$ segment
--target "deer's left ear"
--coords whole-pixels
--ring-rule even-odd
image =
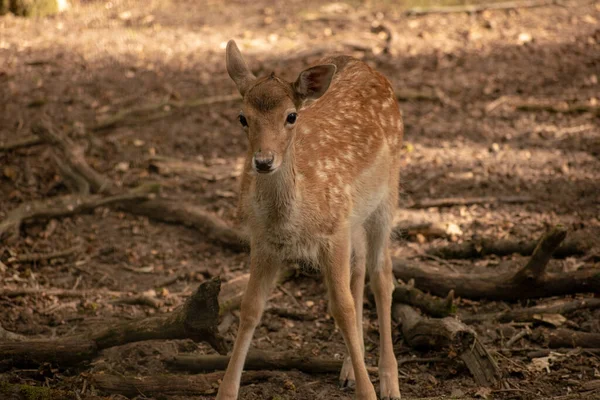
[[[334,64],[324,64],[309,68],[301,72],[293,85],[294,90],[297,96],[302,100],[314,100],[322,96],[326,92],[329,87],[337,68]]]

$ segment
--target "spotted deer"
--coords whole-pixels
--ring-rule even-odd
[[[226,50],[226,69],[244,99],[239,119],[249,141],[240,194],[239,213],[249,228],[251,249],[249,282],[241,305],[240,324],[231,358],[217,396],[217,400],[237,399],[242,371],[255,329],[260,322],[267,298],[274,284],[277,272],[288,263],[299,262],[319,266],[328,290],[330,311],[342,334],[348,353],[341,370],[340,383],[355,386],[356,399],[375,400],[377,396],[365,366],[362,318],[365,274],[368,270],[377,308],[380,333],[379,377],[381,399],[400,399],[397,364],[393,349],[391,327],[391,308],[394,279],[389,248],[392,214],[397,203],[400,159],[399,154],[403,132],[402,118],[389,80],[363,62],[348,56],[329,57],[301,72],[294,83],[288,82],[273,74],[257,79],[249,69],[234,41],[229,41]]]

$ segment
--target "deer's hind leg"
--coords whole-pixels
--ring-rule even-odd
[[[360,227],[353,232],[352,237],[351,276],[350,287],[355,306],[358,336],[360,342],[362,346],[362,353],[364,358],[363,316],[363,302],[366,267],[366,239],[364,227]],[[340,387],[354,387],[355,383],[355,376],[350,355],[346,356],[340,375]]]
[[[380,382],[380,398],[387,400],[395,400],[400,398],[397,361],[393,350],[391,317],[392,295],[394,288],[394,280],[391,257],[389,248],[393,207],[396,205],[395,196],[390,196],[390,200],[381,204],[368,219],[366,224],[367,250],[367,270],[369,274],[371,287],[375,299],[378,317],[380,338],[379,376]]]

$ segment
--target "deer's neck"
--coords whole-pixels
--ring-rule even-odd
[[[275,173],[268,175],[257,175],[255,186],[255,198],[260,215],[265,218],[271,223],[275,223],[284,222],[290,218],[296,202],[296,173],[294,153],[294,149],[290,147],[280,167]]]

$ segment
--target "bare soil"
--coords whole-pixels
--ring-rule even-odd
[[[600,2],[575,0],[543,7],[442,15],[406,16],[404,5],[389,1],[327,4],[312,0],[277,2],[154,0],[141,2],[114,0],[109,2],[83,1],[62,15],[39,20],[0,16],[0,145],[29,135],[32,124],[44,114],[75,140],[86,145],[88,163],[126,189],[147,182],[160,182],[164,198],[189,200],[234,224],[238,178],[210,181],[188,173],[164,177],[148,166],[150,157],[164,156],[211,166],[229,166],[233,172],[245,153],[246,139],[237,122],[240,101],[177,109],[161,108],[161,115],[93,132],[96,123],[129,107],[236,93],[225,70],[224,43],[234,37],[257,75],[274,71],[291,80],[303,68],[327,52],[339,51],[361,58],[386,75],[399,92],[427,92],[433,97],[400,101],[406,126],[399,219],[438,221],[461,228],[447,239],[406,236],[393,244],[395,256],[416,257],[430,246],[479,236],[533,240],[557,223],[592,239],[600,234],[600,113],[592,111],[600,100]],[[82,333],[122,320],[171,311],[202,281],[216,275],[227,281],[247,271],[248,257],[207,242],[198,231],[100,208],[92,214],[27,225],[16,240],[0,243],[0,284],[2,288],[32,287],[94,289],[136,293],[149,291],[164,303],[159,309],[137,305],[115,305],[107,295],[78,299],[49,296],[0,297],[0,325],[10,331],[34,337],[54,337]],[[503,352],[506,341],[525,328],[522,324],[473,323],[482,341],[494,351],[511,387],[487,394],[478,387],[461,361],[404,364],[400,369],[401,391],[405,398],[444,396],[456,398],[545,399],[581,392],[583,383],[600,379],[600,357],[583,351],[555,358],[547,369],[535,370],[525,352]],[[304,352],[331,358],[344,358],[344,343],[327,310],[326,293],[319,278],[304,276],[288,282],[275,292],[272,301],[291,310],[315,312],[316,321],[296,321],[268,314],[254,336],[255,349]],[[137,343],[104,351],[101,357],[78,369],[43,366],[33,371],[4,371],[0,379],[80,391],[90,372],[145,376],[168,373],[162,360],[176,353],[214,353],[208,345],[184,341]],[[0,220],[22,203],[70,193],[44,144],[0,153]],[[338,389],[338,375],[314,375],[298,372],[281,372],[277,377],[241,388],[241,399],[350,399],[353,389]],[[530,195],[532,203],[479,205],[410,210],[407,206],[422,198]],[[462,272],[497,271],[523,264],[524,256],[443,262],[425,259],[421,262]],[[459,300],[459,316],[555,302],[564,299],[534,299],[522,304]],[[367,364],[376,367],[379,341],[374,305],[365,304]],[[598,245],[585,256],[551,260],[550,271],[599,268]],[[568,315],[568,327],[600,334],[600,310],[584,310]],[[70,256],[39,263],[14,263],[13,256],[57,251],[81,244],[81,250]],[[560,108],[583,104],[590,110],[579,112],[518,109],[515,102],[533,101]],[[395,330],[397,357],[440,357],[409,349]],[[523,337],[512,348],[537,350],[544,345]],[[392,37],[386,52],[386,37],[371,26],[378,23],[390,28]],[[234,340],[236,322],[226,332],[227,339]],[[596,391],[573,398],[600,398]],[[176,275],[183,277],[167,286],[163,283]]]

